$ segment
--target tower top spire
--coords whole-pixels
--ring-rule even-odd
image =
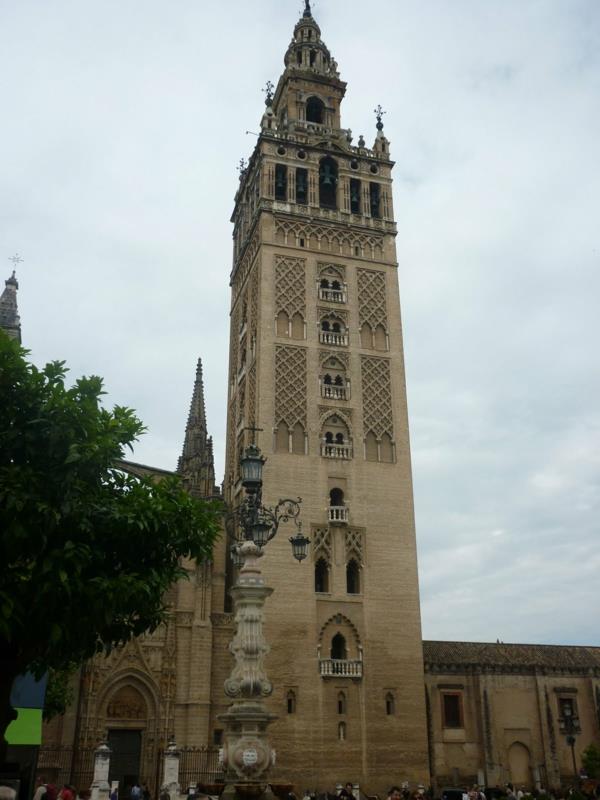
[[[185,487],[193,494],[200,497],[211,497],[214,493],[214,460],[212,438],[208,436],[207,430],[203,378],[202,362],[199,357],[197,364],[194,386],[186,428],[183,449],[178,463],[177,472],[182,476]]]
[[[312,13],[311,9],[310,0],[305,0],[305,9],[303,15],[303,17],[312,17]]]
[[[13,270],[9,278],[5,280],[5,288],[0,297],[0,328],[4,329],[9,337],[16,339],[21,343],[21,330],[20,319],[18,311],[17,298],[18,282],[16,276],[16,272]]]

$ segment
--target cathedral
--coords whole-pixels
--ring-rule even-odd
[[[285,532],[273,540],[262,562],[266,582],[274,591],[266,606],[267,672],[275,687],[266,705],[278,717],[268,731],[278,758],[270,776],[275,784],[332,791],[338,782],[352,781],[365,795],[382,794],[392,785],[426,786],[499,785],[511,780],[530,789],[572,783],[584,747],[600,739],[600,648],[422,641],[410,453],[392,187],[393,161],[380,112],[373,141],[355,140],[341,118],[346,86],[308,3],[295,27],[277,86],[268,85],[259,138],[247,164],[242,166],[232,219],[233,225],[226,461],[223,488],[215,487],[212,441],[208,433],[201,362],[197,370],[178,473],[190,492],[200,498],[220,496],[232,506],[243,497],[238,464],[246,446],[256,441],[265,457],[264,502],[273,506],[281,497],[302,497],[302,521],[310,542],[309,558],[300,566],[292,559]],[[220,717],[230,705],[222,689],[233,662],[228,647],[235,631],[230,591],[237,573],[224,533],[210,563],[188,564],[189,578],[170,589],[172,614],[161,629],[104,658],[90,660],[77,676],[74,702],[65,715],[46,725],[39,769],[42,774],[83,784],[89,778],[90,752],[106,736],[111,749],[111,777],[124,784],[143,779],[155,791],[160,785],[161,753],[173,736],[182,753],[180,781],[219,784],[217,753],[224,737]],[[14,276],[0,299],[1,325],[20,336]],[[166,470],[123,461],[124,470],[160,477]]]

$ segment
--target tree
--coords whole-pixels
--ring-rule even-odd
[[[600,747],[594,743],[591,743],[582,753],[581,757],[582,765],[589,778],[594,779],[600,778]]]
[[[192,499],[175,476],[154,482],[124,473],[115,466],[145,429],[132,410],[118,405],[111,412],[101,406],[102,380],[96,376],[79,378],[70,389],[65,384],[65,362],[51,362],[40,370],[26,360],[27,352],[0,330],[0,741],[14,714],[8,702],[14,677],[30,669],[39,677],[48,669],[62,670],[158,627],[166,618],[165,590],[186,573],[181,559],[209,559],[219,527],[219,505]]]

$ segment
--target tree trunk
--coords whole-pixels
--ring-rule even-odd
[[[10,650],[0,653],[0,765],[6,761],[7,749],[8,745],[4,737],[8,725],[17,717],[17,713],[10,704],[10,698],[13,682],[20,672],[16,656]],[[0,643],[0,652],[3,648],[4,643]]]

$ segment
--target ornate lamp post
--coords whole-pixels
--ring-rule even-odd
[[[256,797],[266,792],[268,771],[276,759],[268,741],[267,727],[277,716],[267,711],[264,701],[272,692],[273,687],[265,672],[264,659],[270,649],[263,635],[264,603],[273,590],[265,584],[260,568],[260,560],[265,546],[276,534],[281,523],[291,521],[297,526],[296,534],[290,538],[293,556],[300,562],[306,557],[309,541],[302,533],[299,517],[301,500],[283,499],[273,509],[262,505],[262,473],[265,460],[257,446],[253,444],[247,447],[240,461],[241,477],[246,496],[240,505],[230,511],[226,517],[226,528],[231,541],[230,552],[234,566],[239,567],[238,579],[231,591],[234,600],[236,633],[229,647],[236,660],[231,673],[225,684],[225,694],[234,701],[226,713],[219,716],[225,727],[224,745],[222,755],[226,784],[224,797]]]

